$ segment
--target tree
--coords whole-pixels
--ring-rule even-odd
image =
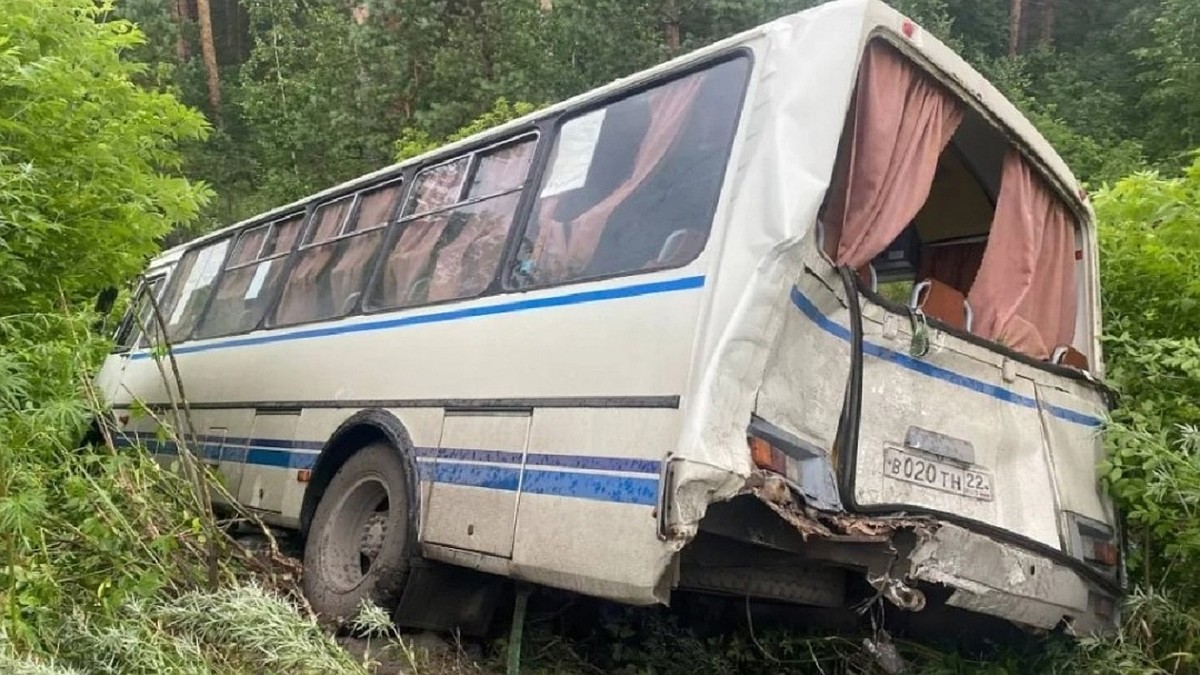
[[[142,42],[142,35],[125,20],[100,20],[112,11],[111,3],[91,0],[6,0],[0,19],[0,193],[0,315],[45,310],[58,305],[61,298],[80,301],[105,286],[122,284],[139,272],[163,235],[196,215],[208,192],[178,176],[180,141],[202,139],[207,129],[202,117],[169,95],[144,90],[133,81],[145,68],[121,58]]]
[[[183,27],[188,17],[186,0],[171,0],[170,5],[171,17],[176,26],[177,35],[176,42],[176,54],[179,64],[185,64],[190,58],[190,46],[187,40]]]
[[[1008,44],[1008,57],[1015,58],[1019,52],[1023,25],[1023,20],[1024,0],[1010,0]]]
[[[213,115],[219,117],[221,105],[220,80],[209,0],[196,0],[200,28],[201,50],[205,68],[208,93],[208,99]]]

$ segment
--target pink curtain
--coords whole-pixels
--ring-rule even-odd
[[[479,164],[470,192],[472,197],[482,197],[518,187],[525,181],[533,154],[534,142],[523,142],[516,145],[502,148],[484,157]]]
[[[317,221],[313,227],[313,234],[308,238],[307,243],[317,243],[334,237],[338,235],[347,212],[352,202],[351,198],[343,198],[336,202],[324,205],[320,208],[315,217]]]
[[[239,239],[237,247],[227,266],[233,267],[251,262],[258,258],[260,250],[269,230],[269,226],[263,226],[245,232]]]
[[[826,219],[826,247],[837,264],[859,269],[884,250],[914,218],[929,195],[939,156],[962,121],[963,111],[958,101],[891,47],[875,41],[866,50],[859,78],[850,149],[840,174],[831,187],[832,194]]]
[[[336,311],[340,314],[344,309],[343,304],[351,295],[360,290],[366,267],[373,257],[379,244],[382,230],[376,229],[375,231],[357,235],[348,239],[345,243],[345,249],[331,271],[330,276],[331,289]]]
[[[444,246],[437,252],[437,261],[429,282],[428,300],[432,301],[473,296],[483,291],[491,280],[498,265],[508,231],[508,226],[520,195],[514,193],[475,205],[467,223],[455,239]]]
[[[394,186],[388,188],[377,190],[366,195],[362,198],[357,217],[354,224],[346,229],[355,232],[369,229],[386,224],[398,188]]]
[[[458,160],[432,168],[418,176],[413,190],[414,196],[410,196],[409,202],[406,206],[405,215],[422,213],[446,207],[458,202],[462,184],[468,167],[467,156]]]
[[[659,164],[681,131],[703,81],[704,74],[697,74],[660,87],[649,94],[650,123],[637,153],[631,175],[605,198],[575,219],[570,225],[569,236],[564,224],[547,217],[549,213],[544,200],[539,211],[539,229],[533,255],[541,282],[565,279],[583,270],[591,260],[610,216],[650,175]]]
[[[275,313],[275,323],[292,323],[309,320],[317,314],[319,296],[314,287],[318,276],[326,267],[331,262],[335,247],[331,246],[319,246],[303,250],[299,254],[299,259],[288,277],[278,308]]]
[[[413,288],[425,270],[433,254],[434,249],[448,222],[448,214],[442,213],[419,218],[405,224],[398,241],[387,258],[383,281],[383,288],[390,294],[385,298],[385,305],[394,307],[408,305]]]
[[[1073,341],[1076,314],[1075,247],[1075,220],[1061,201],[1046,185],[1018,151],[1010,148],[1004,162],[1001,188],[988,242],[978,274],[969,296],[975,315],[974,331],[982,337],[998,341],[1015,350],[1040,358],[1048,358],[1057,345],[1069,345]]]
[[[286,254],[291,251],[301,230],[302,216],[290,220],[276,223],[273,227],[272,239],[263,251],[262,256],[263,258]]]

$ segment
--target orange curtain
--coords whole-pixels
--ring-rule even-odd
[[[1004,163],[1001,188],[988,242],[978,274],[969,296],[975,315],[974,331],[982,337],[998,341],[1015,350],[1040,358],[1048,358],[1055,347],[1073,343],[1076,313],[1075,244],[1075,221],[1061,200],[1052,192],[1018,151],[1010,149]]]
[[[963,109],[957,100],[888,45],[876,41],[867,47],[860,73],[849,150],[831,188],[831,199],[825,219],[827,253],[840,265],[860,268],[884,250],[916,216],[929,194],[940,155],[963,119]]]

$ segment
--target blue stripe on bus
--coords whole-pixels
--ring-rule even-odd
[[[657,502],[659,482],[657,478],[622,477],[602,474],[589,474],[561,471],[527,470],[524,474],[524,482],[521,489],[522,493],[579,498],[598,501],[654,506]]]
[[[201,344],[185,344],[172,348],[176,355],[315,338],[392,329],[409,326],[454,321],[463,319],[582,304],[697,289],[704,286],[705,276],[693,276],[668,280],[559,295],[526,299],[485,306],[470,307],[418,315],[387,318],[351,324],[343,324],[298,330],[284,333],[271,332]],[[151,358],[151,349],[130,354],[131,361]]]
[[[1037,410],[1038,404],[1035,399],[987,382],[961,374],[864,340],[863,347],[864,353],[895,364],[912,371],[956,386],[983,394],[1004,402]],[[797,287],[793,286],[791,293],[792,302],[805,316],[826,333],[850,343],[851,337],[849,329],[835,322],[821,312]],[[1066,421],[1090,427],[1098,427],[1103,424],[1102,420],[1084,413],[1048,404],[1047,408],[1053,416]]]
[[[639,505],[654,505],[657,501],[659,462],[655,460],[535,453],[525,455],[524,482],[522,486],[522,453],[479,449],[416,447],[421,479],[462,486],[554,496]],[[312,469],[319,454],[312,450],[322,444],[316,442],[269,439],[224,439],[225,443],[241,441],[243,445],[226,449],[234,452],[221,455],[222,437],[202,436],[197,441],[201,444],[203,457],[208,460],[238,462],[252,465],[291,469]],[[133,432],[117,442],[128,447],[138,440],[154,453],[169,455],[178,454],[175,442],[157,440],[154,434]],[[584,472],[589,470],[645,474],[634,476]],[[571,471],[562,469],[581,469],[585,471]]]

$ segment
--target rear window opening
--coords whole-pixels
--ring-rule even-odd
[[[1083,234],[1075,215],[1039,172],[998,129],[889,44],[878,39],[868,46],[843,135],[831,187],[818,222],[819,245],[835,264],[856,270],[860,288],[898,310],[918,313],[943,326],[999,345],[1035,359],[1088,370],[1088,336],[1084,298]]]

